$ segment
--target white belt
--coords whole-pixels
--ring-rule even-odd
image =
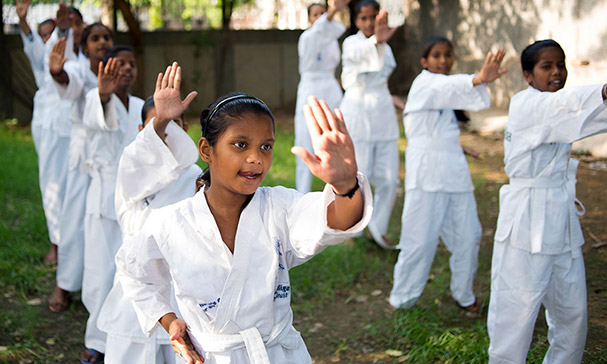
[[[510,178],[509,184],[514,187],[527,188],[540,188],[544,189],[557,188],[564,186],[568,194],[569,200],[569,235],[567,238],[571,247],[571,251],[575,258],[579,253],[572,247],[574,239],[572,239],[574,222],[577,218],[585,213],[585,209],[582,203],[576,198],[575,193],[576,178],[575,177],[579,161],[575,159],[570,159],[568,165],[566,177],[561,179],[541,178]],[[531,207],[530,216],[532,223],[530,230],[531,252],[532,254],[541,252],[544,228],[545,224],[546,208],[547,190],[535,194]],[[522,207],[518,215],[522,214]],[[519,221],[521,216],[516,216]],[[576,205],[580,206],[579,211]]]
[[[215,353],[231,351],[243,348],[246,348],[251,364],[270,364],[266,348],[271,346],[280,345],[288,349],[296,349],[300,341],[300,336],[298,332],[292,329],[292,312],[290,311],[276,326],[275,325],[269,335],[262,336],[256,327],[245,329],[236,334],[227,334],[207,333],[192,331],[192,335],[199,344],[204,352]]]

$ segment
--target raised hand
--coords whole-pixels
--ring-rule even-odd
[[[337,11],[338,11],[344,8],[349,4],[351,0],[334,0],[333,3],[333,8]]]
[[[393,35],[397,29],[397,27],[389,28],[388,23],[388,14],[386,10],[382,9],[379,13],[375,20],[375,37],[377,42],[380,43],[387,42]]]
[[[69,12],[67,7],[64,3],[60,3],[56,15],[56,25],[60,30],[64,31],[71,27],[71,22],[69,18]]]
[[[31,0],[29,0],[21,1],[17,0],[16,5],[16,12],[20,20],[22,19],[26,19],[29,6],[31,4]]]
[[[179,118],[185,111],[193,100],[197,95],[196,91],[190,92],[182,102],[180,95],[181,73],[181,68],[176,61],[173,64],[167,67],[165,73],[159,73],[157,79],[154,95],[154,101],[156,112],[156,117],[154,120],[154,128],[157,134],[164,140],[166,127],[171,120]]]
[[[178,353],[187,364],[200,364],[204,363],[204,359],[202,357],[195,349],[187,332],[187,325],[183,319],[177,319],[172,321],[169,328],[170,341],[174,352]]]
[[[491,82],[495,80],[500,77],[508,71],[507,69],[501,69],[501,64],[505,56],[505,52],[503,48],[499,49],[494,55],[492,52],[488,52],[486,59],[482,68],[478,76],[480,82],[484,83]]]
[[[107,103],[110,99],[112,94],[117,91],[120,77],[118,63],[117,59],[112,57],[108,59],[105,68],[101,61],[99,62],[97,75],[98,79],[98,85],[100,98],[103,104]]]
[[[49,68],[51,75],[56,76],[62,73],[64,64],[68,59],[64,56],[65,52],[66,44],[66,38],[61,38],[54,44],[52,49],[49,55]]]
[[[314,151],[315,156],[302,147],[295,146],[290,150],[305,162],[313,174],[325,182],[333,186],[336,193],[345,194],[354,186],[357,173],[357,167],[354,150],[354,146],[346,128],[341,111],[335,108],[335,114],[332,113],[326,102],[317,100],[314,96],[309,96],[308,105],[304,105],[304,112]]]

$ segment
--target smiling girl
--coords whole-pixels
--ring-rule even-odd
[[[143,228],[132,240],[126,241],[117,254],[118,276],[126,294],[133,301],[143,331],[150,334],[161,324],[170,335],[173,348],[189,363],[312,363],[300,334],[292,327],[293,315],[290,307],[291,291],[288,270],[310,259],[329,245],[336,244],[363,230],[370,218],[372,200],[366,178],[357,171],[353,145],[339,110],[334,115],[326,104],[311,97],[305,111],[315,155],[300,146],[291,150],[307,163],[312,173],[327,183],[324,191],[305,194],[281,187],[260,187],[272,164],[274,140],[274,118],[268,107],[260,99],[241,93],[232,93],[218,99],[201,113],[202,136],[198,144],[200,156],[209,166],[204,176],[205,186],[191,198],[152,212]],[[171,88],[179,89],[180,81],[168,73],[159,75],[156,91]],[[157,108],[158,118],[170,119],[180,115],[183,108]],[[169,303],[171,281],[182,318],[178,318]],[[181,105],[178,92],[172,104]]]
[[[390,304],[397,308],[411,308],[423,292],[434,257],[439,237],[450,252],[451,284],[451,293],[457,304],[468,311],[477,312],[480,308],[480,301],[476,299],[472,289],[477,266],[477,257],[481,234],[481,227],[477,213],[473,186],[464,152],[459,141],[459,126],[454,109],[480,110],[489,107],[490,101],[485,83],[494,81],[507,71],[499,69],[504,56],[503,50],[488,54],[484,64],[478,75],[450,75],[455,58],[452,42],[443,37],[435,37],[429,40],[422,53],[421,64],[424,69],[415,79],[410,90],[404,112],[404,121],[407,140],[406,158],[405,195],[400,242],[401,251],[394,269],[394,283],[390,297]]]
[[[587,309],[585,271],[581,247],[584,242],[578,216],[584,213],[576,208],[575,186],[578,161],[570,158],[571,143],[594,134],[607,132],[607,84],[563,89],[567,78],[567,71],[564,51],[558,43],[551,39],[534,42],[521,53],[522,74],[530,86],[512,97],[504,139],[505,171],[511,181],[500,189],[499,213],[493,253],[491,291],[487,326],[490,339],[489,363],[525,363],[540,305],[546,308],[549,347],[544,362],[551,363],[580,363],[584,352],[587,327]]]

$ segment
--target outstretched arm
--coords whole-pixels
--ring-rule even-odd
[[[173,64],[167,67],[165,73],[159,73],[157,79],[154,95],[154,101],[156,112],[156,116],[154,120],[154,129],[160,138],[165,139],[165,131],[168,124],[171,120],[179,118],[185,111],[189,105],[197,95],[196,91],[190,92],[182,102],[180,96],[181,72],[181,68],[176,61]]]
[[[362,218],[363,210],[363,201],[362,194],[358,188],[357,169],[353,143],[346,128],[341,111],[337,108],[334,115],[325,101],[319,101],[313,96],[309,96],[307,105],[303,107],[314,150],[314,155],[304,148],[296,146],[290,150],[306,163],[314,175],[331,185],[336,196],[334,201],[328,206],[327,213],[328,226],[333,229],[346,230],[352,227]]]
[[[509,70],[500,68],[503,60],[505,56],[505,52],[503,48],[500,48],[494,55],[492,52],[488,52],[486,59],[482,68],[478,75],[474,77],[473,82],[474,86],[478,85],[482,83],[487,83],[492,82],[506,73]]]

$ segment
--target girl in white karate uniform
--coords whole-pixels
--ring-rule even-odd
[[[300,81],[298,87],[295,115],[295,145],[303,147],[309,151],[313,151],[303,112],[303,107],[308,97],[313,95],[326,101],[330,108],[334,108],[339,106],[342,99],[342,89],[335,77],[335,70],[340,60],[340,53],[338,38],[345,32],[346,27],[334,19],[334,15],[348,4],[350,0],[336,0],[333,7],[327,11],[325,4],[315,3],[308,7],[308,20],[312,26],[301,34],[298,44]],[[302,159],[296,157],[296,187],[299,192],[306,193],[311,190],[312,174]]]
[[[177,118],[173,121],[155,119],[154,99],[150,97],[145,102],[142,110],[143,126],[134,141],[125,148],[120,159],[116,184],[115,201],[116,215],[122,231],[123,241],[130,240],[143,225],[152,210],[192,197],[196,191],[196,180],[202,170],[195,164],[198,159],[198,149],[186,131],[187,127],[182,118]],[[117,363],[146,364],[150,363],[169,364],[176,362],[176,356],[172,349],[168,334],[163,330],[157,330],[150,338],[141,329],[131,301],[127,298],[117,277],[101,309],[98,320],[98,327],[107,334],[105,363],[110,364]],[[159,107],[166,107],[163,100],[159,100]]]
[[[97,68],[104,54],[113,44],[111,31],[101,23],[94,23],[83,29],[81,37],[81,52],[70,57],[64,57],[64,52],[73,48],[70,38],[59,39],[53,47],[49,57],[49,69],[53,79],[53,83],[62,98],[71,101],[71,109],[69,113],[71,124],[70,144],[67,162],[68,166],[65,197],[62,206],[60,226],[61,243],[58,247],[57,285],[49,303],[50,310],[61,311],[68,307],[70,300],[70,292],[81,290],[84,265],[84,220],[86,197],[90,178],[85,168],[87,135],[82,121],[86,93],[97,85]]]
[[[473,281],[478,263],[477,257],[481,235],[481,227],[477,213],[473,186],[463,149],[459,141],[459,127],[455,109],[481,110],[491,105],[485,83],[494,81],[507,71],[499,69],[504,56],[503,50],[488,54],[484,64],[478,75],[449,75],[454,62],[453,44],[445,37],[433,37],[426,45],[422,54],[421,63],[424,69],[412,84],[404,112],[404,121],[407,140],[406,159],[405,195],[400,242],[401,251],[394,269],[394,282],[390,297],[391,305],[398,308],[411,308],[423,292],[434,257],[439,237],[450,252],[451,286],[452,296],[460,307],[476,313],[481,307],[473,292]]]
[[[57,41],[61,29],[56,28],[50,19],[39,25],[39,32],[44,32],[44,38],[29,27],[26,20],[29,1],[25,2],[17,2],[16,6],[20,21],[19,22],[25,52],[29,59],[38,89],[34,96],[34,106],[31,125],[32,135],[38,158],[39,183],[48,232],[51,245],[48,253],[43,260],[48,263],[55,263],[57,259],[57,246],[61,240],[59,226],[67,172],[67,156],[69,145],[70,122],[66,115],[71,105],[68,100],[61,100],[56,89],[49,80],[48,68],[47,64],[51,46]],[[57,13],[60,24],[70,37],[77,32],[70,31],[69,10],[63,5]],[[62,20],[61,15],[65,15]]]
[[[85,345],[92,354],[105,353],[106,334],[97,327],[97,320],[101,307],[113,284],[115,268],[114,257],[122,242],[122,235],[116,216],[114,204],[116,181],[120,157],[125,147],[135,139],[141,119],[142,100],[129,94],[130,88],[136,79],[137,71],[134,52],[127,46],[116,46],[108,50],[97,69],[98,87],[91,89],[86,95],[83,123],[88,139],[85,167],[91,179],[86,198],[86,212],[84,220],[84,266],[82,300],[89,313],[85,336]]]
[[[364,229],[370,218],[372,201],[366,178],[357,171],[353,145],[339,111],[334,116],[327,105],[311,97],[305,110],[316,156],[301,147],[293,147],[292,151],[305,160],[314,174],[328,183],[324,191],[303,194],[281,187],[259,187],[271,165],[274,140],[274,121],[270,110],[260,100],[242,93],[234,93],[220,98],[203,111],[201,118],[203,136],[199,142],[199,154],[210,166],[205,176],[206,186],[193,197],[176,204],[153,211],[141,231],[131,240],[125,243],[117,255],[117,267],[124,290],[134,303],[143,331],[151,334],[160,324],[169,332],[174,350],[190,363],[311,363],[311,359],[300,335],[292,326],[291,293],[288,269],[306,261],[329,245],[337,243]],[[177,91],[173,108],[157,109],[159,119],[170,119],[183,111]],[[180,81],[165,74],[158,82],[157,89],[179,88]],[[183,319],[176,317],[169,303],[171,280]]]
[[[570,159],[571,143],[594,134],[607,132],[607,84],[563,89],[567,76],[564,51],[555,40],[541,40],[527,47],[521,54],[522,73],[530,86],[512,97],[505,134],[504,150],[505,171],[511,181],[500,189],[500,208],[493,251],[491,293],[488,317],[488,331],[490,339],[489,363],[525,363],[540,305],[544,304],[550,345],[543,363],[581,363],[584,350],[587,330],[587,308],[585,272],[581,246],[584,242],[578,216],[584,212],[577,210],[575,194],[577,160]]]
[[[355,7],[355,23],[359,31],[345,39],[343,45],[342,63],[343,69],[341,77],[345,93],[340,107],[355,146],[357,163],[362,173],[368,176],[374,187],[374,214],[369,226],[369,231],[376,243],[385,248],[394,249],[392,245],[387,243],[385,238],[398,184],[398,155],[397,142],[399,131],[392,99],[387,82],[396,64],[391,48],[387,43],[397,28],[388,28],[387,12],[379,10],[380,6],[375,0],[362,0]]]

